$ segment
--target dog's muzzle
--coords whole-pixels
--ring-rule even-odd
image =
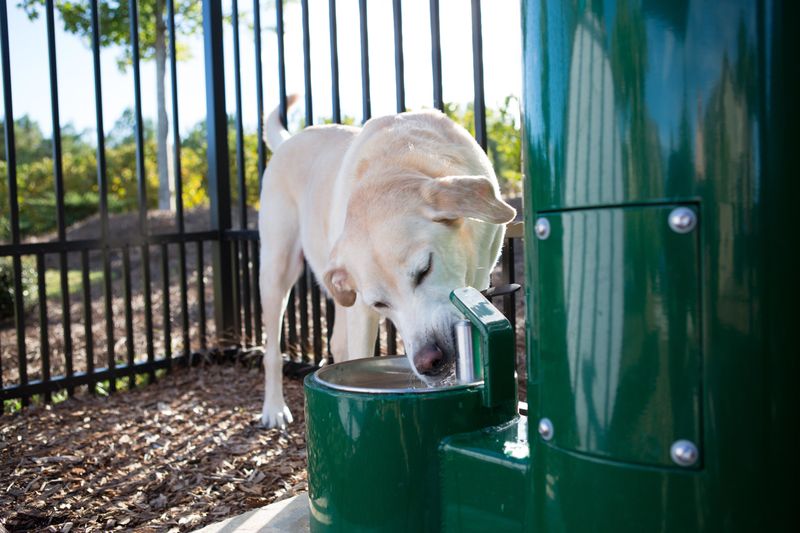
[[[447,359],[444,353],[437,343],[431,343],[425,345],[418,351],[414,355],[413,361],[418,373],[424,376],[433,377],[441,375],[447,367]]]

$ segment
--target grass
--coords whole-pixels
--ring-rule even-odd
[[[60,296],[61,292],[61,280],[59,269],[48,269],[45,273],[45,291],[47,298],[52,298]],[[71,293],[75,293],[82,289],[82,270],[73,269],[67,271],[68,286]],[[103,279],[103,271],[89,271],[89,279],[91,284],[97,283]]]
[[[38,283],[35,265],[35,259],[31,257],[22,257],[22,282],[24,305],[28,309],[38,304]],[[13,291],[11,265],[11,261],[4,257],[0,267],[1,272],[0,279],[0,295],[2,302],[0,306],[0,320],[13,318]],[[61,278],[59,269],[47,269],[44,274],[45,295],[48,300],[60,297],[61,293]],[[67,270],[67,281],[70,294],[79,293],[83,288],[83,280],[82,271],[78,269]],[[99,270],[89,270],[89,284],[95,284],[103,280],[103,272]]]

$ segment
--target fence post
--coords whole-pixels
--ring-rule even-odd
[[[207,105],[207,156],[211,227],[219,233],[218,238],[212,242],[212,259],[215,319],[218,343],[222,346],[238,342],[235,330],[233,278],[231,248],[225,237],[225,231],[231,229],[231,201],[228,150],[227,125],[227,114],[225,108],[222,17],[221,0],[203,0],[203,15],[205,70]]]

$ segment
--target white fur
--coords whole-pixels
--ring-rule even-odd
[[[381,315],[390,318],[397,326],[413,365],[413,354],[426,344],[434,343],[452,357],[452,323],[461,318],[448,299],[450,291],[461,286],[488,287],[491,270],[499,255],[506,223],[514,218],[514,210],[499,199],[498,184],[488,158],[465,130],[437,111],[410,113],[372,119],[362,128],[334,125],[310,127],[291,137],[281,125],[275,110],[266,121],[266,139],[274,152],[263,179],[259,225],[261,244],[260,285],[267,343],[265,357],[265,397],[261,420],[268,427],[283,426],[293,420],[283,398],[279,333],[288,294],[302,269],[303,258],[336,301],[336,318],[331,345],[336,362],[371,355]],[[432,256],[433,268],[418,287],[413,281]],[[376,301],[391,305],[386,308],[374,308]]]

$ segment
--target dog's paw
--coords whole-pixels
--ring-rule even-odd
[[[287,406],[282,402],[273,406],[265,403],[262,410],[261,419],[261,425],[266,428],[280,428],[282,429],[293,422],[293,418]]]

